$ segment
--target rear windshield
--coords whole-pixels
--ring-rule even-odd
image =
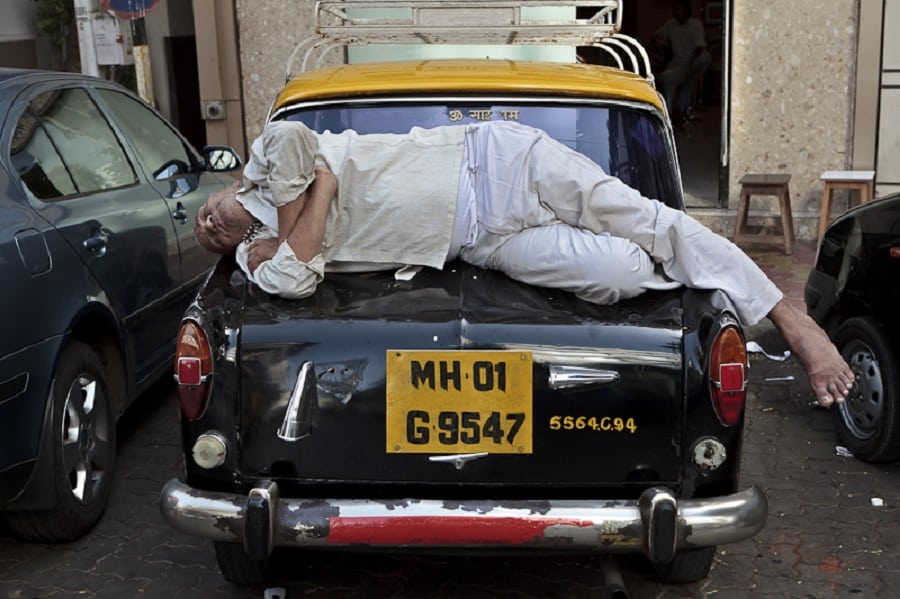
[[[490,120],[512,120],[544,130],[554,138],[591,158],[608,173],[615,175],[647,197],[658,199],[676,208],[681,208],[682,200],[676,166],[660,121],[647,112],[622,106],[547,105],[486,103],[461,103],[381,104],[375,105],[332,105],[299,110],[280,116],[290,120],[300,120],[313,130],[339,132],[350,128],[360,133],[405,133],[415,126],[427,128],[446,125],[475,123]]]

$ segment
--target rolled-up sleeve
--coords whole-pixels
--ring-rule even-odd
[[[246,250],[237,252],[236,256],[239,265],[252,281],[268,293],[288,299],[301,299],[312,295],[315,291],[318,284],[324,279],[325,261],[321,254],[318,254],[308,262],[301,261],[297,258],[287,242],[282,242],[273,258],[260,264],[252,274],[248,268]]]
[[[267,169],[267,183],[272,195],[272,202],[276,207],[285,205],[296,199],[311,184],[315,177],[315,161],[318,144],[316,135],[308,129],[295,122],[276,122],[268,124],[263,135],[263,148]]]

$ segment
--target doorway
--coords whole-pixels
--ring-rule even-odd
[[[199,109],[201,105],[196,47],[196,39],[194,35],[164,37],[166,68],[169,85],[169,103],[171,114],[170,120],[191,143],[195,148],[200,149],[206,145],[206,128]]]
[[[730,1],[689,0],[690,16],[698,21],[702,29],[710,59],[699,75],[690,95],[689,107],[684,118],[673,123],[675,140],[681,168],[686,208],[726,208],[728,198],[728,113],[729,31]],[[671,56],[655,39],[657,31],[673,17],[673,0],[628,0],[623,3],[622,33],[634,37],[645,47],[650,55],[653,71],[657,77],[665,68]],[[579,49],[579,53],[592,63],[590,49]]]

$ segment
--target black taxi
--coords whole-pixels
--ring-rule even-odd
[[[186,470],[162,490],[161,511],[176,529],[212,540],[224,578],[238,583],[265,580],[273,549],[289,547],[472,551],[530,550],[644,554],[664,581],[694,581],[707,576],[717,545],[748,539],[766,523],[767,502],[760,488],[739,485],[747,364],[744,334],[728,299],[721,292],[680,289],[651,292],[607,307],[589,304],[564,291],[527,286],[498,273],[455,262],[405,278],[390,272],[330,274],[309,299],[285,300],[269,295],[248,281],[230,256],[221,260],[183,319],[176,363]],[[509,119],[537,127],[586,155],[645,195],[684,207],[670,120],[648,73],[599,66],[481,58],[368,63],[307,70],[289,81],[274,103],[269,119],[300,120],[316,131],[405,132],[411,128]]]

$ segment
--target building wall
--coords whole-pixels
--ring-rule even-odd
[[[315,4],[315,0],[235,0],[240,54],[240,63],[246,134],[248,140],[255,139],[261,132],[270,106],[285,80],[285,71],[290,54],[300,42],[314,32],[314,26],[311,20]],[[299,65],[302,55],[295,62]]]
[[[729,208],[734,209],[739,193],[738,179],[745,173],[789,173],[796,234],[801,238],[814,238],[823,185],[818,178],[826,170],[852,168],[853,125],[859,0],[817,0],[813,2],[765,3],[752,0],[735,0],[733,5]]]
[[[35,3],[31,0],[6,0],[0,4],[0,66],[24,68],[33,68],[38,66],[38,51],[36,42],[38,35],[35,23]]]
[[[0,42],[27,40],[33,40],[37,35],[35,20],[36,10],[36,3],[32,0],[4,0],[0,5]]]
[[[239,29],[236,19],[236,9],[234,0],[192,0],[195,28],[201,113],[205,121],[206,143],[216,145],[229,145],[246,156],[245,130],[245,115],[242,91],[244,83],[241,73]]]
[[[885,33],[880,75],[880,104],[877,161],[876,193],[880,195],[900,191],[900,37],[895,34],[900,26],[900,1],[887,0],[884,11],[884,29]]]

